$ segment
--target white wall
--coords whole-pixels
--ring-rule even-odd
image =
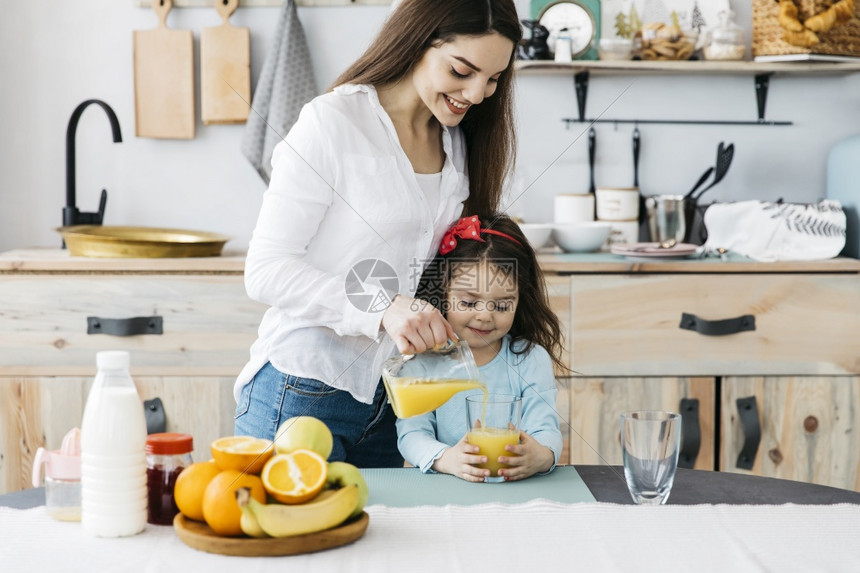
[[[69,116],[78,103],[91,97],[105,100],[117,111],[125,141],[113,145],[107,120],[99,108],[88,108],[79,125],[77,141],[77,204],[82,211],[95,211],[101,188],[109,191],[105,223],[177,227],[222,232],[234,237],[227,249],[246,248],[265,186],[239,151],[243,126],[198,126],[196,139],[176,141],[135,138],[131,31],[155,26],[155,16],[132,0],[25,1],[0,0],[4,16],[0,21],[0,251],[35,246],[59,246],[59,239],[53,229],[61,224],[61,209],[65,202],[65,132]],[[725,181],[708,193],[713,200],[752,198],[812,201],[824,195],[826,156],[834,142],[860,131],[860,74],[831,77],[777,77],[772,79],[766,117],[796,122],[792,127],[681,126],[642,125],[640,183],[645,193],[684,192],[715,159],[716,144],[722,140],[735,142],[736,158]],[[572,77],[521,77],[517,89],[520,130],[519,174],[513,194],[529,187],[510,211],[532,221],[550,220],[554,193],[584,191],[588,184],[586,141],[581,124],[566,129],[560,118],[577,115]],[[618,117],[716,119],[756,119],[756,108],[752,77],[592,77],[587,114]],[[367,44],[386,15],[387,7],[299,8],[310,46],[319,89],[323,89]],[[626,185],[632,183],[631,125],[597,125],[597,184]],[[230,22],[252,29],[252,82],[257,79],[274,30],[278,8],[238,9]],[[175,9],[167,19],[170,27],[194,30],[196,51],[201,28],[221,22],[213,9]],[[740,23],[750,30],[750,8],[735,0]],[[523,16],[528,2],[518,1]]]

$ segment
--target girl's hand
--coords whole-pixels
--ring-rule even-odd
[[[450,474],[465,480],[473,482],[482,482],[485,476],[489,476],[490,470],[482,468],[477,468],[474,464],[486,463],[486,456],[476,455],[479,450],[478,446],[468,443],[465,434],[458,443],[445,450],[442,455],[433,464],[433,469],[438,472]]]
[[[401,354],[416,354],[438,345],[444,345],[450,337],[456,341],[457,337],[449,323],[445,320],[439,310],[426,301],[401,295],[397,295],[383,314],[382,326],[391,337]]]
[[[499,461],[512,467],[499,469],[499,475],[504,476],[506,481],[514,481],[524,479],[540,472],[548,471],[554,462],[554,454],[551,449],[541,444],[526,432],[520,430],[520,445],[508,445],[504,448],[513,455],[509,456],[500,456]]]

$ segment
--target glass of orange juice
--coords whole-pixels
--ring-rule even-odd
[[[509,456],[514,455],[504,449],[507,444],[515,445],[519,443],[522,401],[521,397],[496,394],[466,396],[468,430],[467,441],[480,448],[479,454],[487,456],[487,463],[477,465],[490,470],[490,475],[483,480],[491,483],[504,481],[504,477],[498,475],[499,468],[509,467],[499,462],[499,456]]]

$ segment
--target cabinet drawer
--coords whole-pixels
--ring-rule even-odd
[[[860,372],[860,352],[856,342],[860,332],[860,279],[855,274],[795,274],[675,275],[619,275],[575,276],[571,278],[571,366],[581,375],[649,375],[676,376],[754,374],[768,375],[841,374]],[[706,321],[716,321],[750,315],[754,318],[755,330],[723,335],[706,335],[679,327],[684,312]]]
[[[250,300],[245,291],[241,275],[228,276],[208,275],[179,276],[175,275],[26,275],[22,276],[4,276],[0,282],[0,330],[4,340],[0,348],[0,372],[10,374],[91,374],[95,367],[95,352],[107,349],[122,349],[131,351],[133,371],[181,374],[196,373],[236,375],[247,360],[249,347],[254,340],[265,306]],[[163,321],[162,334],[143,334],[128,336],[88,333],[87,317],[107,319],[159,316]]]

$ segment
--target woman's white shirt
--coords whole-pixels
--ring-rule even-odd
[[[443,234],[460,215],[468,192],[465,144],[461,129],[441,127],[445,160],[440,177],[438,205],[432,210],[373,86],[346,84],[309,102],[284,140],[274,149],[272,176],[248,250],[245,269],[245,286],[250,297],[270,306],[263,318],[249,360],[238,377],[233,391],[237,401],[243,387],[268,360],[280,371],[297,376],[321,380],[330,386],[350,392],[357,400],[371,404],[380,375],[382,362],[392,354],[395,345],[380,327],[384,306],[377,303],[391,299],[397,293],[413,297],[423,269],[436,253]]]
[[[416,179],[424,195],[431,212],[437,212],[440,200],[442,172],[431,174],[425,174],[415,173]]]

